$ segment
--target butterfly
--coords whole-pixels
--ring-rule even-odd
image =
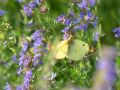
[[[77,39],[71,39],[71,37],[67,39],[59,42],[56,48],[55,57],[54,55],[55,59],[64,59],[65,57],[71,60],[77,61],[83,58],[85,55],[95,52],[95,49],[93,47],[89,47],[91,46],[87,43],[81,40]]]
[[[68,46],[68,44],[71,38],[70,36],[69,38],[58,43],[57,48],[56,46],[55,59],[61,59],[65,58],[67,54],[69,44]]]

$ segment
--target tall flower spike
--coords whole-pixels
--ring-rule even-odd
[[[97,70],[96,74],[94,78],[94,85],[92,90],[115,90],[113,88],[116,78],[116,71],[115,64],[116,50],[112,47],[110,47],[104,46],[101,51],[102,51],[101,54],[101,56],[98,62],[97,66]]]
[[[32,78],[32,70],[28,70],[25,75],[24,77],[24,81],[23,85],[25,88],[25,90],[29,90],[30,84],[30,82]]]

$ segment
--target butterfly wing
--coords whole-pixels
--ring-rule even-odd
[[[89,52],[89,48],[90,48],[88,44],[85,42],[78,39],[74,39],[76,40],[72,40],[70,45],[69,46],[68,50],[67,55],[66,57],[71,60],[77,61],[81,59]]]
[[[59,42],[56,48],[55,57],[55,59],[61,59],[65,58],[66,55],[68,50],[68,41],[70,40],[64,40],[60,42]]]

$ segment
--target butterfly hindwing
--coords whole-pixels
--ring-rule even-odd
[[[77,61],[83,58],[89,51],[89,45],[85,42],[78,39],[73,39],[75,40],[72,40],[70,44],[68,49],[67,56],[66,57],[71,60]]]

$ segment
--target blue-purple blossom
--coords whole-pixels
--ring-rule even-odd
[[[96,19],[93,23],[92,21],[91,23],[95,29],[97,27],[97,23]]]
[[[83,8],[86,9],[87,7],[87,0],[81,0],[83,1],[79,4],[78,5],[79,8]]]
[[[6,12],[4,10],[0,10],[0,16],[4,15]]]
[[[13,54],[12,59],[15,63],[17,59],[17,57],[18,56],[14,55]]]
[[[93,16],[92,13],[90,10],[87,10],[87,16],[90,20]]]
[[[64,33],[68,31],[69,29],[69,27],[65,27],[62,31]]]
[[[81,10],[80,14],[80,18],[82,18],[83,19],[85,15],[84,14]]]
[[[42,32],[43,34],[42,30],[37,30],[33,33],[32,38],[33,40],[37,40],[39,38],[43,40],[43,36]]]
[[[87,9],[88,8],[88,4],[91,4],[89,5],[93,7],[95,4],[95,0],[81,0],[83,1],[79,4],[78,5],[79,8],[82,8]]]
[[[28,5],[28,7],[31,7],[29,8],[34,9],[36,7],[36,3],[32,2],[31,1]]]
[[[24,67],[28,65],[30,61],[29,58],[26,57],[24,60],[23,65]]]
[[[27,50],[28,46],[28,41],[24,41],[23,44],[22,51],[24,54]]]
[[[93,41],[98,41],[99,37],[99,32],[95,32],[93,37]]]
[[[34,41],[33,45],[34,47],[35,48],[39,46],[42,46],[43,44],[43,38],[44,40],[43,35],[41,30],[37,30],[32,36],[32,38]]]
[[[19,66],[24,66],[24,67],[28,66],[29,62],[31,62],[31,56],[22,55],[19,59]]]
[[[39,54],[36,54],[33,58],[33,64],[34,66],[38,64],[41,59],[39,58],[41,58],[41,54],[37,53]]]
[[[24,63],[25,55],[21,55],[19,59],[19,66],[20,66]]]
[[[94,6],[95,4],[95,0],[89,0],[91,6]]]
[[[24,90],[23,86],[18,86],[17,85],[16,90]]]
[[[30,2],[30,3],[24,6],[23,9],[25,13],[27,16],[31,16],[33,14],[33,10],[36,6],[36,3],[32,2]]]
[[[65,19],[65,25],[70,26],[71,22],[71,20],[67,19]]]
[[[34,47],[37,47],[43,44],[42,41],[42,40],[43,39],[39,38],[35,40],[33,44]]]
[[[57,22],[64,22],[65,20],[65,15],[63,14],[59,16],[58,15]]]
[[[65,40],[69,38],[69,34],[65,33],[64,32],[63,39],[64,40]]]
[[[32,10],[33,9],[28,6],[26,4],[23,8],[24,11],[27,16],[31,16],[33,12]]]
[[[47,46],[44,42],[44,34],[43,36],[44,32],[43,30],[37,30],[33,33],[32,37],[33,43],[33,47],[34,55],[32,60],[33,62],[34,67],[35,66],[39,64],[41,64],[42,60],[41,61],[41,56],[47,52],[45,49],[46,46],[47,48]]]
[[[33,22],[31,21],[30,20],[27,24],[28,28],[29,27],[33,26]]]
[[[25,75],[24,78],[27,79],[25,78],[30,79],[32,78],[32,70],[28,70]]]
[[[88,25],[86,24],[82,24],[79,26],[79,30],[87,30],[88,29]]]
[[[115,33],[115,37],[118,38],[120,37],[120,28],[114,28],[113,31]]]
[[[6,83],[6,86],[3,88],[6,90],[12,90],[10,85],[8,84],[10,83]]]
[[[29,89],[31,78],[32,80],[32,70],[28,70],[25,74],[24,79],[24,83],[23,84],[26,89]]]

